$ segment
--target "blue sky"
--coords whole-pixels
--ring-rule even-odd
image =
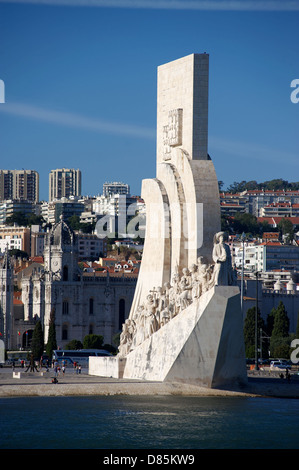
[[[192,53],[208,52],[210,56],[209,114],[209,151],[215,166],[218,179],[228,185],[235,181],[255,179],[259,182],[276,178],[299,182],[298,145],[299,104],[291,103],[291,81],[299,78],[299,1],[246,1],[114,0],[32,0],[0,1],[0,78],[5,84],[5,103],[0,103],[0,169],[34,169],[40,173],[40,198],[48,201],[48,175],[52,169],[64,167],[78,168],[82,171],[83,195],[100,195],[104,181],[122,181],[130,184],[132,194],[140,194],[142,179],[155,177],[156,141],[156,73],[159,65]]]

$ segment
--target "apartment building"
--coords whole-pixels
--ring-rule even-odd
[[[265,206],[260,209],[259,214],[260,217],[299,217],[299,204],[293,204],[290,202],[279,202],[275,203],[272,203]]]
[[[234,216],[235,212],[246,212],[254,215],[257,217],[262,216],[263,210],[267,207],[269,211],[273,211],[281,210],[282,213],[290,211],[282,206],[285,204],[292,206],[292,215],[296,217],[299,203],[299,190],[278,190],[274,191],[266,190],[247,190],[243,192],[234,194],[223,192],[220,193],[221,214]]]
[[[49,202],[44,202],[41,207],[41,214],[44,219],[49,223],[53,224],[58,222],[62,216],[66,221],[70,217],[74,215],[80,217],[82,212],[83,212],[85,207],[83,201],[82,201],[75,197],[71,197],[70,199],[64,197],[59,200],[52,201],[48,203]]]
[[[30,228],[24,227],[0,225],[0,252],[4,253],[6,249],[10,250],[14,249],[18,249],[24,251],[30,256]]]
[[[272,241],[274,242],[252,243],[244,243],[244,256],[243,253],[243,246],[241,243],[234,247],[234,256],[233,261],[237,269],[241,269],[244,258],[244,270],[248,272],[281,270],[294,271],[299,271],[299,247],[294,245],[284,245],[279,242]]]
[[[32,203],[28,201],[24,200],[8,200],[0,202],[0,224],[5,224],[7,219],[13,216],[13,214],[20,213],[25,216],[29,216],[31,214],[40,215],[40,208],[39,204]]]
[[[109,197],[115,194],[131,195],[130,194],[130,186],[127,184],[120,182],[107,182],[103,184],[103,194],[105,197]]]
[[[22,200],[29,201],[35,203],[39,202],[39,175],[37,171],[31,170],[0,170],[0,201],[11,200]]]
[[[80,260],[95,259],[99,259],[99,257],[107,256],[107,240],[98,238],[95,234],[85,234],[81,232],[77,233],[78,241],[78,256]]]
[[[67,169],[63,168],[61,169],[56,169],[51,171],[49,175],[49,202],[63,198],[63,197],[68,198],[71,196],[81,196],[81,171],[78,169]]]
[[[242,197],[248,197],[248,202],[247,204],[248,210],[246,211],[258,217],[261,209],[266,206],[273,203],[289,202],[292,204],[299,204],[299,190],[278,190],[274,191],[268,190],[248,190],[241,193]]]

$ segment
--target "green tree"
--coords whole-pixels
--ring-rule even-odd
[[[269,190],[273,190],[288,189],[289,185],[288,181],[281,179],[272,179],[274,180],[266,181],[265,183],[265,187]]]
[[[35,215],[37,214],[32,213],[27,216],[27,223],[26,225],[31,227],[33,225],[41,225],[45,223],[46,222],[44,218],[41,216]]]
[[[84,233],[91,233],[95,230],[96,222],[92,222],[90,223],[80,223],[80,230]]]
[[[80,218],[79,216],[74,214],[68,218],[67,222],[70,228],[75,231],[81,231],[84,233],[91,233],[93,232],[95,228],[96,222],[88,223],[82,223],[80,222]]]
[[[65,347],[66,350],[78,350],[83,348],[81,341],[74,339],[67,343],[67,345]]]
[[[255,357],[255,335],[256,307],[251,307],[253,308],[248,309],[245,320],[244,325],[244,333],[245,349],[246,357],[250,358]],[[257,322],[258,333],[258,337],[260,333],[260,330],[264,330],[264,321],[261,316],[258,308]],[[258,345],[260,344],[259,341],[259,336],[258,338]]]
[[[270,349],[271,357],[289,359],[291,354],[291,350],[290,345],[291,341],[290,341],[289,337],[282,338],[278,338],[274,337],[275,338],[271,338],[270,345]]]
[[[273,329],[274,324],[274,320],[276,312],[276,309],[274,308],[273,307],[269,315],[268,313],[267,320],[267,326],[266,330],[268,335],[271,337]]]
[[[86,335],[83,340],[83,348],[86,349],[101,349],[103,345],[104,338],[100,335],[90,334],[88,335]]]
[[[285,236],[286,240],[287,243],[291,243],[291,242],[294,238],[294,227],[292,223],[289,219],[285,217],[286,218],[282,218],[280,222],[278,224],[278,228],[282,235]]]
[[[19,226],[26,226],[28,221],[28,219],[24,213],[22,212],[14,212],[11,216],[6,218],[6,225],[12,225],[16,224]]]
[[[243,233],[243,232],[247,233],[256,234],[260,232],[260,225],[257,221],[257,219],[254,215],[247,213],[239,213],[235,215],[233,222],[233,228],[236,234],[237,233]]]
[[[223,190],[224,183],[221,179],[219,182],[218,180],[218,184],[219,192],[222,192]]]
[[[283,189],[288,190],[288,189],[293,190],[299,189],[299,182],[289,182],[285,180],[281,179],[275,179],[259,183],[254,180],[247,182],[248,181],[235,182],[230,185],[227,190],[232,193],[238,193],[247,190],[254,190],[258,189],[271,190],[279,190]]]
[[[17,212],[14,212],[11,216],[6,219],[6,224],[8,225],[12,225],[16,224],[20,226],[23,226],[40,225],[46,222],[45,221],[42,216],[39,216],[33,213],[27,214],[21,211]]]
[[[290,324],[286,309],[282,301],[280,301],[277,308],[274,316],[274,320],[272,334],[273,337],[288,337],[289,333],[289,324]]]
[[[43,335],[42,326],[40,321],[38,321],[35,326],[32,337],[31,346],[32,353],[34,358],[39,360],[43,354],[44,346],[44,342]]]
[[[10,249],[9,252],[10,256],[15,256],[17,258],[28,259],[29,257],[28,253],[22,250],[18,249]]]
[[[72,215],[72,216],[68,218],[67,222],[69,226],[72,230],[80,230],[80,219],[78,215]]]
[[[50,359],[51,360],[52,359],[53,351],[57,349],[56,333],[55,318],[55,311],[54,307],[51,311],[50,316],[49,328],[48,337],[48,341],[46,347],[46,352]]]
[[[270,351],[272,357],[289,357],[289,350],[285,352],[286,346],[290,343],[289,336],[289,328],[290,322],[284,305],[281,300],[276,310],[272,308],[274,316],[273,327],[270,342]],[[282,355],[282,346],[284,351],[284,355]]]

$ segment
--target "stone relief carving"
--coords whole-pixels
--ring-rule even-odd
[[[164,160],[171,160],[171,147],[182,145],[182,131],[183,113],[183,109],[179,108],[169,111],[168,116],[168,124],[163,127],[163,135],[164,153],[164,157],[163,155]]]
[[[124,357],[131,351],[179,314],[191,304],[196,301],[206,292],[213,287],[219,285],[236,285],[236,279],[232,265],[230,250],[229,246],[224,241],[225,232],[218,232],[214,237],[213,258],[214,264],[210,265],[205,263],[202,257],[198,257],[197,264],[193,264],[190,268],[183,268],[181,276],[177,271],[173,276],[172,283],[168,282],[161,286],[153,288],[148,294],[144,304],[138,306],[137,310],[133,316],[125,321],[120,337],[119,356]]]

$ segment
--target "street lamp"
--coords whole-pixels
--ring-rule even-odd
[[[241,278],[241,311],[243,317],[243,300],[244,282],[244,245],[246,237],[245,233],[243,232],[240,238],[241,238],[242,246],[243,246],[242,253],[242,261]]]
[[[255,370],[259,370],[258,361],[258,279],[259,273],[257,270],[255,274],[256,276],[256,302],[255,321]]]

